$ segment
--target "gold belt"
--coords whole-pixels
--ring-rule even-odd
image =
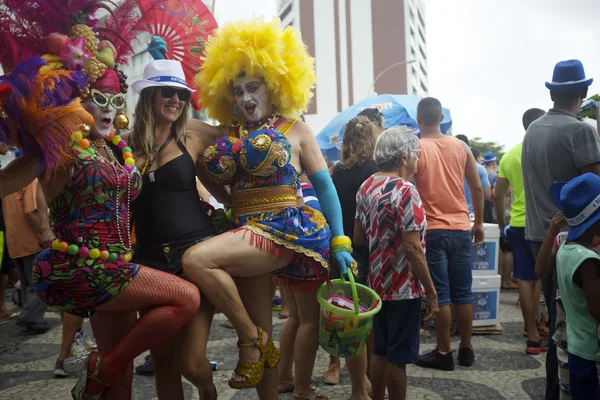
[[[272,187],[249,189],[238,191],[232,194],[232,212],[233,216],[241,216],[251,214],[277,211],[285,208],[298,206],[297,191],[295,188],[287,186],[279,186],[277,187]]]

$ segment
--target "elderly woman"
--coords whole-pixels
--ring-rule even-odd
[[[354,236],[354,245],[369,245],[369,270],[368,283],[379,295],[383,301],[383,308],[374,319],[374,355],[371,369],[373,399],[382,400],[387,386],[390,398],[402,399],[406,398],[406,364],[415,364],[418,360],[421,317],[421,296],[427,295],[427,321],[431,320],[438,309],[437,294],[428,270],[425,254],[425,235],[427,224],[422,201],[415,187],[410,183],[417,169],[420,152],[418,138],[409,127],[393,127],[383,132],[376,142],[374,158],[380,170],[362,184],[356,197],[357,209]]]

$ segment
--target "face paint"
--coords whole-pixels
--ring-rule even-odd
[[[256,77],[240,77],[235,80],[233,84],[233,93],[237,106],[244,115],[247,121],[252,122],[258,122],[265,118],[272,112],[269,95],[266,85],[263,81]]]
[[[111,106],[110,102],[106,105],[102,107],[98,105],[90,99],[87,99],[84,104],[84,108],[91,114],[95,121],[95,127],[100,136],[104,138],[109,136],[113,128],[113,124],[117,111],[114,107]],[[108,99],[113,95],[108,93],[107,93],[103,93]]]

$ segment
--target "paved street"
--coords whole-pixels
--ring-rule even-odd
[[[409,399],[542,399],[544,391],[544,356],[531,357],[524,353],[525,341],[521,334],[523,327],[515,293],[502,292],[500,317],[505,333],[497,336],[476,336],[473,341],[476,351],[476,362],[472,368],[459,367],[453,372],[443,372],[410,367],[408,371],[409,377]],[[76,381],[75,377],[54,379],[52,373],[56,357],[59,351],[61,330],[59,314],[52,313],[47,315],[52,328],[47,334],[31,337],[22,337],[13,326],[13,322],[0,321],[0,399],[18,400],[23,399],[66,400],[70,398],[69,391]],[[219,313],[215,318],[208,350],[209,358],[218,362],[219,371],[214,374],[220,399],[257,399],[254,391],[235,391],[228,388],[227,381],[235,365],[237,354],[235,350],[236,339],[233,331],[223,328],[218,324],[225,318]],[[347,371],[343,370],[342,380],[338,386],[324,386],[320,378],[327,367],[328,357],[323,351],[319,351],[314,373],[314,385],[331,399],[348,399],[350,392],[350,383]],[[133,399],[146,400],[155,398],[153,378],[135,376]],[[185,382],[186,399],[198,399],[198,394],[190,384]],[[435,345],[434,338],[422,340],[421,351],[433,349]],[[279,334],[283,323],[274,312],[275,333]],[[291,395],[282,395],[281,399],[290,399]],[[7,295],[7,304],[13,305]],[[142,356],[135,363],[141,363]]]

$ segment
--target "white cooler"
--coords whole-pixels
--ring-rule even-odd
[[[500,233],[497,224],[484,224],[484,242],[478,246],[474,246],[472,250],[472,271],[474,280],[476,276],[488,276],[493,277],[498,275],[499,243]]]
[[[490,276],[480,276],[474,275],[473,278],[472,290],[474,298],[473,303],[473,326],[488,326],[498,324],[501,280],[500,275]]]

